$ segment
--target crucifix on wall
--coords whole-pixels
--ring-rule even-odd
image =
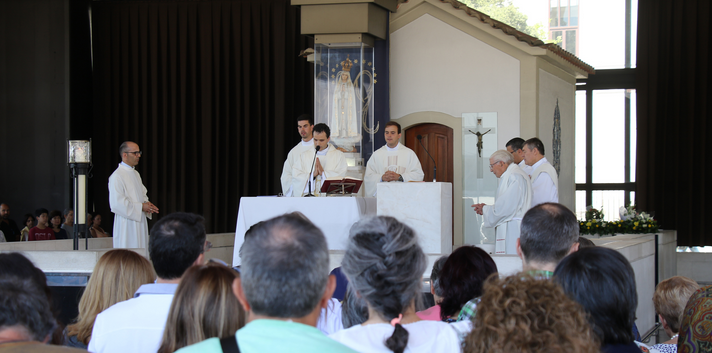
[[[484,146],[483,143],[483,136],[491,132],[496,134],[496,128],[484,128],[482,122],[482,118],[477,118],[477,126],[475,130],[467,130],[471,133],[477,136],[478,139],[476,144],[478,152],[478,156],[477,158],[478,162],[477,177],[479,179],[483,178],[483,165],[482,150]]]

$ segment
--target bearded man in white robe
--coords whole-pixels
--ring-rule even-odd
[[[309,180],[311,177],[311,191],[314,192],[317,187],[316,178],[320,176],[322,183],[326,178],[339,177],[345,177],[347,172],[347,162],[344,154],[329,143],[330,139],[330,129],[326,124],[321,123],[314,125],[313,132],[314,148],[304,152],[300,156],[293,166],[292,183],[292,197],[298,197],[309,193]],[[318,151],[314,151],[316,147],[320,147]]]
[[[147,190],[143,184],[140,175],[135,169],[143,153],[136,143],[129,141],[121,143],[120,150],[122,161],[109,179],[109,199],[111,211],[115,214],[113,229],[113,248],[148,248],[148,218],[150,219],[152,214],[159,212],[158,208],[148,200]]]
[[[477,213],[483,216],[485,227],[495,228],[496,239],[495,254],[517,254],[517,242],[519,238],[521,221],[524,215],[531,206],[532,200],[532,189],[529,177],[517,164],[513,163],[513,156],[505,150],[498,150],[490,156],[490,169],[500,181],[496,192],[494,205],[476,204],[472,206]]]
[[[414,151],[400,143],[401,133],[401,127],[397,122],[389,121],[385,127],[384,133],[386,141],[386,145],[375,151],[370,158],[367,164],[364,183],[365,187],[365,197],[375,197],[377,192],[377,184],[381,182],[402,181],[400,182],[419,181],[423,181],[424,175],[420,161]]]

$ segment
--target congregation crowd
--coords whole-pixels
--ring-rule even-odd
[[[232,268],[218,261],[204,261],[207,244],[203,217],[187,213],[173,213],[162,218],[151,228],[148,251],[151,261],[130,250],[116,249],[106,252],[97,263],[79,303],[79,316],[68,327],[58,326],[45,274],[19,253],[0,253],[0,351],[70,351],[81,348],[93,352],[354,352],[710,352],[711,343],[709,309],[712,305],[712,287],[700,287],[692,280],[676,276],[659,283],[652,299],[663,328],[672,339],[649,348],[638,340],[635,324],[638,301],[634,271],[627,259],[615,250],[588,245],[579,240],[577,219],[569,209],[557,203],[544,203],[529,210],[523,218],[517,251],[522,260],[522,273],[501,277],[491,256],[480,248],[466,245],[437,260],[430,276],[430,289],[436,305],[424,308],[423,277],[429,262],[418,242],[417,231],[393,218],[381,216],[362,219],[351,228],[341,267],[329,272],[329,253],[324,233],[300,213],[287,214],[253,225],[246,234],[240,251],[241,267]]]
[[[10,206],[5,203],[0,203],[0,242],[29,241],[48,240],[73,239],[75,229],[74,218],[74,211],[71,209],[66,209],[62,212],[58,210],[49,211],[43,207],[35,210],[34,214],[30,213],[25,214],[22,218],[25,227],[20,230],[16,223],[10,216]],[[92,238],[105,237],[111,236],[101,226],[102,218],[101,214],[95,212],[91,212],[86,215],[88,229],[86,233]],[[80,236],[85,237],[84,233]]]

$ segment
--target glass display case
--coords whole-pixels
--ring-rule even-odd
[[[341,43],[337,44],[316,44],[314,49],[315,101],[314,115],[315,123],[324,123],[329,126],[331,133],[331,143],[341,151],[345,153],[349,167],[349,176],[363,178],[364,157],[370,156],[374,149],[373,135],[377,132],[378,126],[374,126],[374,86],[376,82],[376,75],[374,61],[374,49],[362,43]]]

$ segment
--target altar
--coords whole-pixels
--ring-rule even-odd
[[[346,197],[302,197],[298,198],[288,197],[241,197],[238,212],[233,254],[233,267],[242,264],[239,255],[239,250],[244,240],[245,233],[253,224],[287,213],[298,211],[302,213],[323,231],[330,251],[345,251],[349,231],[352,225],[364,216],[376,214],[376,198]]]

